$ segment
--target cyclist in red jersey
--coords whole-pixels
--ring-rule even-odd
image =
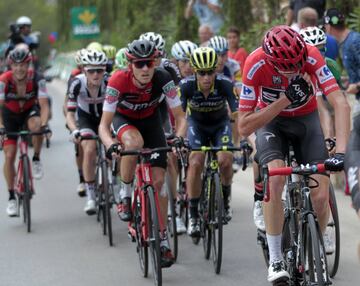
[[[26,48],[17,46],[8,54],[8,59],[11,69],[0,76],[0,133],[11,132],[17,132],[26,126],[30,131],[37,132],[48,130],[49,107],[45,79],[29,67],[32,59],[30,51]],[[9,200],[7,210],[8,216],[15,216],[17,212],[17,204],[15,198],[14,187],[15,169],[16,145],[17,137],[8,135],[4,141],[4,151],[5,155],[4,174],[7,182],[9,193]],[[34,178],[39,179],[43,176],[42,166],[40,160],[40,153],[42,144],[43,136],[34,136],[33,141],[34,149],[32,174]]]
[[[111,77],[108,84],[101,122],[99,128],[99,133],[102,140],[107,149],[107,156],[115,156],[119,146],[111,137],[110,126],[112,124],[119,140],[126,150],[161,147],[166,145],[165,135],[163,130],[159,107],[162,100],[167,96],[170,109],[177,107],[178,98],[175,85],[169,73],[161,68],[155,68],[155,61],[157,53],[154,43],[147,40],[134,40],[128,47],[127,56],[129,63],[129,69],[116,71]],[[121,158],[120,168],[121,178],[120,201],[118,208],[120,218],[124,221],[128,221],[132,218],[131,203],[132,183],[137,161],[136,155]],[[167,198],[166,191],[162,190],[166,165],[166,153],[161,152],[158,157],[153,159],[152,166],[154,187],[159,193],[160,209],[164,223],[167,216]],[[161,266],[166,267],[173,265],[174,259],[170,249],[166,231],[161,236]]]
[[[317,163],[325,161],[326,168],[333,171],[339,171],[343,169],[344,155],[350,129],[349,106],[334,78],[317,48],[306,44],[299,34],[287,26],[276,26],[269,30],[264,37],[262,47],[257,49],[247,58],[244,69],[243,82],[239,106],[239,131],[245,137],[256,131],[256,144],[260,165],[267,164],[271,168],[284,166],[285,156],[289,140],[294,148],[298,163]],[[270,255],[270,264],[268,272],[268,282],[275,282],[289,279],[289,274],[286,270],[281,251],[281,238],[284,216],[281,195],[285,182],[285,178],[280,176],[270,178],[271,201],[263,204],[266,232]],[[329,159],[318,117],[314,87],[317,83],[323,91],[335,111],[336,131],[337,142],[336,153],[333,158]],[[328,200],[329,177],[321,175],[313,176],[319,183],[319,187],[311,193],[313,205],[317,215],[321,229],[325,230],[329,215]],[[255,108],[259,109],[256,113]]]

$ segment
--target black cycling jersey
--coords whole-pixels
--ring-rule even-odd
[[[176,86],[177,85],[178,85],[182,78],[181,75],[180,71],[176,65],[177,64],[172,63],[170,60],[166,59],[162,59],[160,66],[161,67],[165,69],[165,70],[169,72]]]
[[[217,123],[228,119],[227,101],[230,108],[231,112],[237,112],[238,100],[233,84],[230,79],[222,75],[216,75],[215,81],[211,91],[207,98],[205,98],[199,87],[195,76],[193,75],[182,80],[179,85],[179,94],[183,110],[187,113],[189,117],[196,121],[201,122],[207,125]]]

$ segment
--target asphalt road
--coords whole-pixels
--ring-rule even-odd
[[[100,226],[93,217],[88,217],[83,211],[85,200],[77,196],[76,191],[78,176],[75,168],[73,146],[68,139],[68,134],[64,127],[64,120],[61,109],[66,85],[59,81],[53,81],[49,86],[49,91],[53,98],[53,116],[51,127],[54,133],[49,150],[44,148],[41,156],[45,171],[44,179],[36,182],[36,194],[32,202],[32,217],[33,221],[32,232],[28,234],[20,218],[7,218],[5,211],[7,199],[6,185],[2,176],[0,182],[0,286],[52,286],[75,285],[98,286],[154,285],[152,277],[142,279],[134,244],[127,238],[127,227],[114,214],[113,219],[115,247],[109,247],[107,238],[102,235]],[[256,232],[252,220],[252,181],[251,170],[235,174],[234,180],[232,205],[234,210],[233,220],[224,230],[224,244],[222,271],[220,275],[215,275],[211,261],[205,261],[201,244],[197,246],[193,245],[190,239],[184,235],[180,237],[178,263],[163,271],[163,285],[227,285],[270,285],[266,280],[267,270],[259,247],[256,243]],[[341,260],[338,274],[333,281],[333,285],[360,285],[360,266],[357,256],[357,244],[360,238],[360,223],[350,205],[350,199],[338,191],[337,195],[341,226]],[[3,155],[0,154],[0,164],[3,165]]]

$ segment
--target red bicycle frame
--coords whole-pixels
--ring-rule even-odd
[[[15,180],[15,185],[14,183],[15,191],[19,194],[23,194],[24,192],[24,187],[23,166],[24,163],[29,164],[29,183],[30,189],[33,193],[34,190],[33,185],[32,174],[31,165],[29,161],[28,152],[28,144],[25,137],[24,139],[20,134],[20,139],[19,148],[20,152],[18,166],[16,175]]]

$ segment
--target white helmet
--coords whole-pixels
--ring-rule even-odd
[[[81,49],[77,51],[74,57],[76,65],[80,66],[80,65],[84,64],[82,62],[82,57],[86,52],[88,50],[84,49]]]
[[[27,25],[32,25],[32,22],[30,18],[26,16],[22,16],[18,18],[16,22],[16,23],[18,26]]]
[[[321,45],[325,45],[327,40],[325,32],[319,28],[315,26],[313,27],[308,27],[300,30],[300,34],[303,38],[305,42],[311,45],[316,46]]]
[[[216,52],[217,53],[223,53],[228,51],[228,43],[226,38],[221,36],[215,36],[211,38],[210,39],[208,43],[208,47],[209,47],[213,48]]]
[[[140,40],[147,40],[152,42],[155,44],[155,48],[161,53],[162,56],[164,54],[165,46],[165,41],[163,37],[160,34],[152,32],[147,32],[147,33],[140,35]]]
[[[81,52],[81,61],[82,65],[100,65],[104,66],[106,65],[108,60],[104,52],[99,51],[95,50],[83,50],[85,51]]]
[[[189,60],[192,53],[198,46],[194,43],[190,41],[186,40],[177,42],[172,46],[171,51],[172,56],[177,60],[184,60],[188,59]]]

